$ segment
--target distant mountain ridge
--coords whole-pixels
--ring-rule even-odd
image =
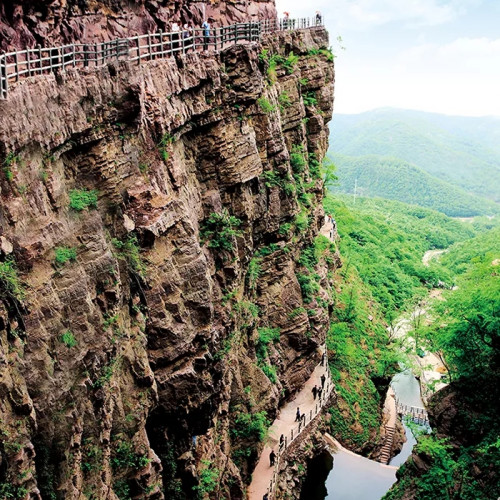
[[[395,158],[372,155],[353,157],[338,155],[330,155],[335,164],[339,166],[339,183],[332,192],[353,193],[355,182],[357,182],[357,194],[361,196],[386,198],[437,210],[450,216],[467,216],[485,214],[494,214],[500,212],[500,206],[492,201],[469,193],[457,186],[437,178],[408,162]]]
[[[333,115],[330,153],[334,155],[340,178],[340,190],[344,192],[353,191],[353,175],[361,178],[368,196],[378,196],[405,201],[410,197],[412,202],[439,210],[450,215],[472,215],[498,212],[500,199],[500,118],[492,117],[479,118],[467,117],[457,117],[414,111],[385,108],[355,115]],[[447,208],[451,201],[453,206]]]

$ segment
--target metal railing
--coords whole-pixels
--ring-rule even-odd
[[[280,440],[276,456],[272,478],[271,478],[267,492],[269,500],[273,499],[278,480],[280,461],[288,447],[292,444],[306,428],[316,417],[329,399],[331,394],[335,390],[335,385],[331,379],[331,375],[326,361],[326,378],[322,394],[318,397],[318,401],[313,409],[310,409],[308,413],[303,414],[301,421],[295,427],[291,429],[289,434],[283,436],[283,440]]]
[[[429,421],[428,414],[426,409],[421,407],[417,407],[409,405],[405,405],[396,400],[397,413],[404,416],[410,417],[413,422],[422,425],[429,426]]]
[[[221,50],[232,44],[259,41],[263,35],[278,31],[314,28],[323,26],[322,19],[298,18],[300,19],[268,19],[207,29],[190,27],[179,31],[150,33],[98,43],[72,44],[46,48],[39,47],[0,54],[0,99],[7,99],[10,81],[18,82],[28,77],[64,70],[69,67],[77,68],[101,67],[113,61],[122,61],[141,62],[183,54],[197,50]]]

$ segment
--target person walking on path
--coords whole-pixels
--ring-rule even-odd
[[[284,434],[281,434],[279,444],[280,442],[280,449],[283,446],[284,442]]]
[[[326,353],[324,353],[322,354],[321,365],[323,366],[325,365],[326,357]]]
[[[276,455],[274,451],[275,450],[271,450],[271,452],[269,456],[270,462],[270,467],[274,466],[275,462]]]
[[[312,388],[312,390],[314,401],[316,398],[318,389],[316,385]]]
[[[321,402],[322,391],[323,391],[322,387],[319,387],[318,390],[318,398]]]
[[[323,388],[326,380],[326,378],[324,374],[321,377],[321,388]]]
[[[295,421],[298,422],[301,420],[301,414],[300,409],[298,406],[297,408]]]
[[[269,500],[269,498],[268,493],[265,493],[263,497],[263,500]]]

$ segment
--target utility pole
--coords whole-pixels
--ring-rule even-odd
[[[357,189],[357,178],[355,179],[354,194],[354,205],[356,201]]]

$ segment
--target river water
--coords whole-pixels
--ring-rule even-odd
[[[403,446],[401,452],[392,459],[389,467],[352,453],[346,450],[340,450],[332,456],[328,453],[324,453],[315,458],[308,468],[308,476],[302,489],[301,500],[380,500],[396,480],[396,467],[404,463],[409,456],[416,441],[409,429],[405,427],[407,441]],[[423,407],[423,403],[421,399],[419,383],[409,370],[405,370],[394,377],[391,384],[399,401],[403,404],[414,406]]]

